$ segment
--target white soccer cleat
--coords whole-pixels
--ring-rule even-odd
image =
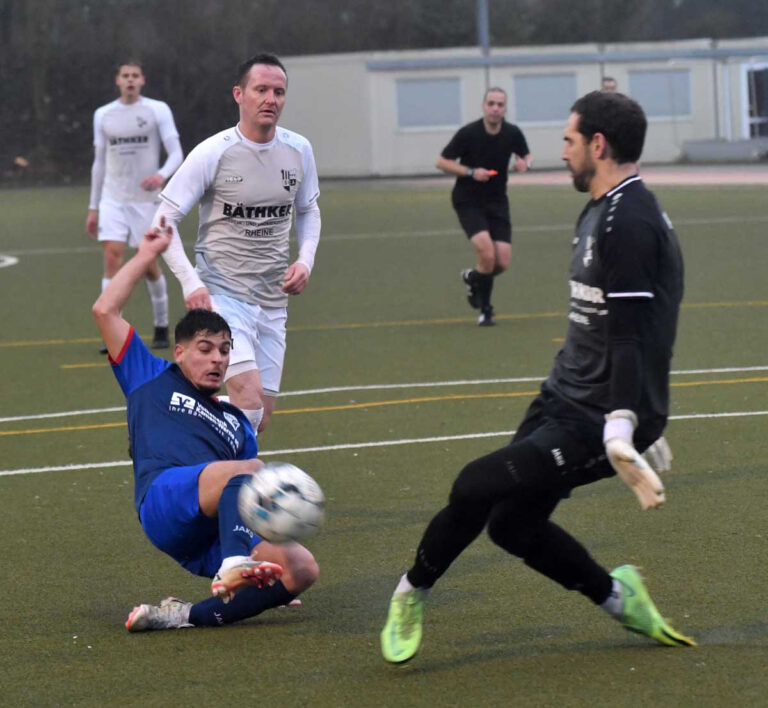
[[[129,632],[136,632],[152,630],[173,629],[192,627],[188,620],[192,604],[185,602],[173,597],[168,597],[161,601],[159,606],[144,604],[135,607],[129,616],[125,624],[126,628]]]
[[[268,561],[256,561],[246,556],[223,559],[222,565],[212,581],[211,588],[212,595],[219,598],[225,603],[229,602],[239,590],[247,586],[261,587],[274,585],[282,576],[282,566]]]

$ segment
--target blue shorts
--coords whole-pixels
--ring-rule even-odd
[[[201,512],[199,505],[198,477],[209,462],[191,466],[170,468],[161,473],[150,485],[140,507],[139,518],[145,534],[156,547],[173,558],[186,569],[197,575],[213,578],[222,563],[218,519],[208,517]],[[254,536],[254,545],[261,541],[260,537]]]

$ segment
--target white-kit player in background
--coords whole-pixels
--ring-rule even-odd
[[[239,108],[239,123],[203,141],[192,151],[162,192],[154,223],[156,228],[162,219],[174,229],[171,244],[163,256],[181,284],[187,307],[214,309],[227,319],[234,337],[226,379],[230,401],[244,411],[256,431],[262,431],[269,421],[279,390],[284,359],[288,296],[300,294],[307,286],[320,236],[321,220],[317,201],[319,194],[317,173],[311,145],[303,136],[276,126],[285,103],[287,74],[278,57],[266,53],[254,56],[239,67],[233,97]],[[186,256],[176,226],[199,202],[199,229],[195,246],[196,270]],[[298,247],[298,259],[290,264],[289,237],[294,216]]]
[[[89,207],[86,223],[86,233],[91,237],[97,237],[103,248],[104,265],[101,291],[105,289],[124,262],[126,242],[135,249],[151,225],[158,202],[159,191],[166,179],[172,175],[182,162],[183,154],[172,112],[167,103],[140,95],[146,80],[141,65],[133,60],[119,64],[115,81],[120,93],[119,98],[97,109],[94,114],[94,156]],[[159,263],[154,261],[145,275],[152,306],[154,326],[153,348],[169,347],[167,284]],[[167,155],[165,163],[160,167],[161,146]],[[99,351],[106,354],[106,346]]]

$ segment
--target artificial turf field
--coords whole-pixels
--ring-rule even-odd
[[[515,237],[511,272],[498,280],[494,296],[499,327],[477,328],[457,273],[471,264],[469,248],[456,226],[445,182],[343,182],[322,184],[323,236],[309,290],[291,303],[283,395],[271,426],[259,441],[265,459],[288,459],[311,473],[324,486],[329,506],[323,533],[307,542],[321,565],[321,578],[298,609],[275,610],[236,626],[128,635],[122,624],[133,605],[175,595],[191,602],[207,596],[208,582],[187,573],[148,544],[135,517],[121,393],[102,357],[90,312],[100,279],[100,250],[82,235],[88,192],[83,187],[0,191],[0,254],[18,258],[18,264],[0,268],[2,295],[0,422],[3,581],[0,704],[124,706],[238,705],[333,706],[768,706],[768,538],[765,434],[768,385],[767,187],[660,187],[655,190],[676,225],[687,263],[686,294],[673,368],[673,409],[668,435],[676,460],[666,479],[668,503],[659,511],[641,513],[633,495],[617,478],[578,490],[554,514],[608,568],[628,562],[642,566],[652,595],[665,615],[700,642],[694,649],[667,649],[628,633],[576,593],[567,593],[481,538],[451,567],[426,604],[423,649],[411,663],[396,668],[382,662],[378,636],[397,577],[408,566],[424,525],[444,503],[453,478],[466,462],[505,443],[546,374],[566,327],[567,269],[573,223],[585,200],[569,187],[515,186],[511,191]],[[141,286],[125,311],[142,335],[151,333],[148,298]],[[183,314],[179,288],[169,275],[173,319]],[[182,229],[188,243],[196,227],[192,216]]]

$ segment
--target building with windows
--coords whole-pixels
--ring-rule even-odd
[[[632,96],[644,107],[650,123],[644,163],[669,163],[678,161],[759,160],[768,157],[768,37],[717,41],[707,39],[657,43],[595,44],[494,48],[486,55],[478,48],[471,48],[290,57],[285,60],[289,75],[289,97],[281,124],[307,136],[313,143],[322,176],[385,176],[435,174],[434,161],[457,128],[481,116],[481,103],[486,86],[500,86],[508,93],[508,119],[523,128],[538,168],[559,167],[562,130],[572,103],[582,94],[600,87],[603,75],[616,78],[619,90]]]

